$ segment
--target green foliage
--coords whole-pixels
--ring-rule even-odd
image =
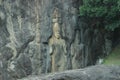
[[[118,0],[118,6],[120,12],[120,0]]]
[[[120,65],[120,45],[118,45],[118,46],[114,48],[112,52],[109,54],[111,55],[109,55],[104,59],[104,63],[102,64],[109,65]]]
[[[112,23],[105,26],[105,29],[114,31],[116,28],[120,27],[120,20],[118,21],[112,22]]]
[[[89,20],[86,21],[90,22],[91,26],[92,25],[94,21],[94,24],[101,26],[101,25],[105,27],[104,28],[108,30],[112,30],[112,31],[116,28],[120,27],[120,0],[83,0],[83,4],[84,5],[80,6],[80,16],[85,18]]]
[[[80,11],[80,16],[88,16],[92,18],[93,17],[101,17],[107,13],[107,8],[102,6],[98,7],[93,7],[81,6],[80,9],[81,13]]]

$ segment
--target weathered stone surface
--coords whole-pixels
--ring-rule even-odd
[[[77,69],[63,72],[50,74],[46,75],[38,76],[29,76],[28,78],[20,79],[18,80],[119,80],[120,78],[120,67],[118,66],[109,66],[97,65],[99,66],[94,66],[82,69]]]
[[[28,75],[32,74],[32,68],[31,64],[32,66],[30,58],[27,56],[25,55],[27,54],[20,54],[20,55],[16,61],[12,62],[11,63],[9,66],[8,70],[10,75],[11,75],[11,77],[15,78],[19,78],[28,76]]]
[[[50,50],[49,54],[50,52],[51,60],[51,69],[52,67],[51,72],[62,71],[66,70],[67,68],[66,69],[67,58],[67,54],[65,40],[61,38],[60,31],[60,27],[58,22],[59,20],[59,13],[57,9],[56,9],[53,14],[54,15],[53,18],[54,16],[53,21],[53,34],[49,41]]]
[[[2,67],[6,67],[4,69],[6,75],[10,75],[16,78],[21,78],[25,76],[27,76],[31,74],[35,74],[37,75],[39,74],[52,72],[61,71],[68,69],[73,69],[80,68],[95,64],[98,57],[109,52],[111,48],[107,47],[112,44],[110,43],[106,43],[105,39],[106,39],[102,30],[98,28],[98,29],[91,27],[86,23],[79,18],[78,11],[79,7],[81,3],[81,0],[0,0],[0,58],[2,55],[1,64],[6,64]],[[19,66],[21,68],[18,70]],[[54,11],[57,9],[57,12]],[[57,34],[57,38],[55,37]],[[2,75],[3,71],[1,71]]]

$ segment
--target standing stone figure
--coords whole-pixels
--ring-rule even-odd
[[[72,69],[78,69],[83,67],[84,63],[84,54],[83,56],[84,52],[84,45],[81,43],[80,42],[79,31],[76,31],[76,34],[75,39],[73,44],[72,42],[71,49],[72,63]]]
[[[37,37],[36,36],[35,40],[30,43],[29,44],[25,52],[27,56],[31,59],[32,65],[32,74],[34,75],[43,73],[42,72],[42,55],[40,49],[41,51],[40,44],[40,40],[36,38],[39,38]]]
[[[53,20],[53,34],[49,41],[50,50],[49,54],[50,52],[51,60],[51,72],[62,71],[64,71],[66,69],[66,65],[67,59],[66,60],[67,54],[66,56],[67,51],[66,53],[66,47],[64,39],[61,38],[60,31],[60,27],[58,22],[59,16],[59,14],[57,8],[54,12],[53,17],[54,17]]]

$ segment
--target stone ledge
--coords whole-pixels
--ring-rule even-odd
[[[82,69],[71,70],[63,72],[56,73],[52,73],[47,75],[37,76],[30,76],[26,78],[20,79],[17,80],[120,80],[120,66],[111,66],[99,65],[95,65],[97,66],[93,66]]]

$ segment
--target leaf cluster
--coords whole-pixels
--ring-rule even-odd
[[[79,14],[80,16],[85,18],[89,20],[86,21],[90,21],[88,22],[94,21],[94,24],[96,21],[96,25],[101,26],[101,25],[104,26],[105,29],[114,31],[116,28],[120,27],[120,0],[83,0],[83,4],[84,5],[80,6],[79,11],[80,9],[80,14]],[[92,23],[91,24],[92,26]]]

